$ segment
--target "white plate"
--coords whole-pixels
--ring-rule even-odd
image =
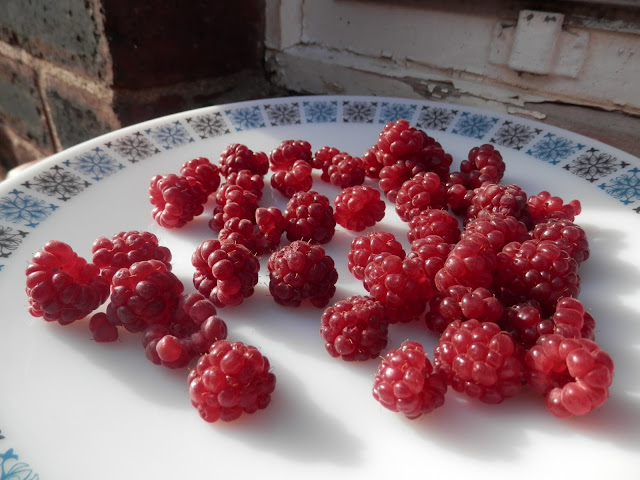
[[[338,96],[271,99],[206,108],[161,118],[105,135],[59,153],[0,184],[0,257],[1,327],[0,462],[2,476],[22,479],[207,478],[226,474],[305,478],[311,473],[333,478],[371,478],[421,472],[427,477],[475,475],[479,478],[539,478],[542,472],[579,478],[623,478],[640,465],[640,341],[638,279],[640,256],[637,247],[640,219],[640,160],[606,145],[566,131],[522,119],[459,106],[395,98]],[[128,230],[151,230],[173,253],[175,272],[192,292],[190,255],[201,241],[212,236],[206,213],[182,230],[163,230],[151,219],[147,187],[153,174],[177,172],[185,161],[201,155],[216,161],[223,147],[236,142],[267,153],[285,139],[307,139],[315,150],[328,144],[358,156],[374,143],[385,122],[404,117],[437,139],[459,164],[471,147],[492,141],[502,153],[508,166],[503,182],[519,184],[529,195],[545,189],[568,200],[579,198],[584,211],[576,220],[588,233],[592,256],[581,268],[583,288],[580,297],[597,321],[596,341],[613,356],[616,367],[609,400],[601,408],[583,417],[561,420],[548,414],[540,397],[526,392],[499,405],[483,405],[450,391],[443,407],[413,422],[382,408],[371,396],[372,379],[379,362],[347,363],[328,356],[319,333],[320,310],[310,306],[295,309],[278,306],[268,295],[265,257],[256,293],[240,306],[218,310],[229,326],[229,337],[255,345],[270,359],[278,383],[269,408],[227,424],[203,422],[189,402],[185,370],[171,371],[147,362],[137,335],[125,335],[114,344],[96,344],[83,321],[64,327],[28,315],[23,273],[31,255],[49,239],[63,240],[88,259],[93,239]],[[339,228],[334,240],[324,247],[340,267],[336,300],[365,290],[346,270],[346,253],[353,234]],[[420,340],[430,352],[437,342],[421,323],[391,326],[389,348],[408,338]],[[406,227],[388,205],[386,218],[376,228],[389,230],[406,243]],[[262,203],[285,207],[285,199],[267,187]],[[333,199],[338,190],[316,178],[313,187]]]

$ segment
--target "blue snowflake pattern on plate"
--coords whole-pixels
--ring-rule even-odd
[[[259,106],[253,106],[251,107],[243,107],[231,110],[225,110],[225,113],[229,118],[237,131],[242,131],[260,128],[264,128],[265,124],[263,116]]]
[[[54,211],[60,207],[45,201],[16,189],[14,189],[6,196],[0,197],[0,220],[5,220],[15,224],[21,224],[33,228],[43,221]]]
[[[608,183],[603,183],[599,185],[599,188],[603,189],[606,193],[619,200],[624,204],[628,205],[640,199],[640,171],[638,168],[634,168],[616,177],[609,180]],[[636,210],[637,212],[640,208],[639,206]]]
[[[592,183],[604,177],[611,175],[620,169],[628,166],[628,162],[620,161],[615,157],[607,153],[601,151],[595,148],[591,148],[563,167],[565,169],[577,176],[583,178]]]
[[[168,150],[188,144],[195,141],[181,122],[178,120],[173,122],[145,130],[152,138],[166,150]]]
[[[105,143],[106,147],[111,149],[132,163],[134,163],[147,158],[160,152],[160,150],[146,137],[140,132],[136,132],[117,139],[116,140]]]
[[[23,240],[29,233],[21,230],[15,230],[8,226],[0,225],[0,258],[7,258],[19,247]]]
[[[88,152],[75,157],[71,160],[64,161],[63,164],[87,176],[91,177],[94,181],[99,181],[115,173],[120,170],[126,167],[116,160],[101,148],[97,147]]]
[[[357,101],[353,101],[345,100],[343,103],[343,121],[346,123],[373,123],[378,104],[377,102]]]
[[[481,139],[495,126],[499,119],[495,117],[468,112],[463,112],[452,130],[452,133],[463,136]]]
[[[382,102],[380,110],[379,123],[384,124],[397,121],[403,119],[411,122],[417,109],[417,105],[413,104],[398,103]]]
[[[185,119],[187,122],[200,137],[202,139],[218,136],[230,133],[229,127],[220,112],[214,112],[210,114],[200,115],[193,117],[189,117]]]
[[[265,104],[264,107],[270,122],[271,126],[281,126],[299,124],[301,123],[300,107],[298,102],[291,103]]]
[[[303,101],[303,108],[306,120],[309,123],[333,123],[337,122],[337,117],[338,105],[337,101]]]
[[[14,452],[11,448],[4,453],[0,453],[0,480],[39,480],[39,475],[33,471],[33,468],[27,463],[19,461],[19,457]]]
[[[503,146],[517,150],[520,150],[542,132],[541,129],[532,127],[528,125],[517,123],[507,120],[500,127],[493,135],[490,140],[492,142],[498,145]]]
[[[556,135],[552,133],[548,133],[539,140],[526,151],[527,154],[536,158],[555,165],[568,158],[586,146],[584,145]]]
[[[416,125],[419,128],[442,131],[446,131],[449,126],[453,121],[459,110],[455,110],[438,107],[426,106],[422,106]]]
[[[82,192],[85,188],[89,187],[91,183],[57,165],[21,184],[26,188],[33,189],[48,196],[55,197],[59,200],[66,201]]]

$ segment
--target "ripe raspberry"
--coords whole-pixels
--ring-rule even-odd
[[[409,419],[414,419],[426,414],[443,405],[447,387],[443,376],[439,371],[435,371],[422,346],[414,341],[406,341],[401,344],[400,348],[391,350],[385,355],[380,364],[374,382],[372,392],[374,398],[389,410],[402,413]]]
[[[362,159],[358,157],[354,157],[345,153],[340,153],[332,157],[331,162],[327,170],[327,174],[331,183],[343,189],[352,186],[360,185],[364,182],[365,176],[365,171],[363,165]]]
[[[228,242],[242,245],[252,252],[257,253],[257,241],[254,223],[249,220],[235,217],[226,221],[223,226],[218,235],[218,240],[221,242]]]
[[[379,173],[382,167],[382,165],[378,160],[376,153],[376,148],[372,147],[365,151],[366,152],[362,155],[363,167],[365,171],[365,176],[369,178],[379,179]]]
[[[26,292],[29,303],[29,313],[35,317],[40,317],[49,322],[56,321],[62,325],[66,325],[87,316],[105,302],[109,295],[109,281],[101,275],[98,267],[77,255],[69,245],[61,241],[51,240],[44,244],[43,248],[34,254],[26,269]]]
[[[452,213],[466,218],[467,211],[471,205],[471,201],[474,195],[475,189],[469,189],[463,184],[462,184],[460,179],[455,178],[455,172],[453,172],[446,181],[447,193],[447,204]]]
[[[581,203],[577,200],[573,200],[565,205],[562,198],[551,195],[548,191],[543,191],[535,195],[528,197],[527,201],[532,223],[535,224],[547,221],[553,219],[562,219],[574,221],[576,216],[581,212]]]
[[[529,369],[528,384],[534,391],[545,395],[547,409],[556,417],[565,418],[574,415],[583,415],[602,405],[608,397],[610,386],[612,382],[614,365],[611,357],[594,342],[584,338],[566,338],[558,334],[541,336],[536,343],[525,355],[525,362]]]
[[[401,243],[397,241],[394,235],[388,232],[380,231],[376,231],[368,234],[356,237],[351,241],[350,248],[348,255],[348,268],[355,278],[360,280],[364,280],[364,270],[372,258],[376,255],[385,252],[391,253],[402,259],[405,259],[406,254]]]
[[[103,343],[112,342],[117,340],[119,335],[117,327],[108,320],[106,313],[102,312],[93,314],[89,322],[89,328],[95,342]]]
[[[289,200],[284,211],[284,217],[287,222],[286,232],[288,241],[305,240],[314,243],[324,244],[329,242],[334,236],[336,224],[329,198],[315,191],[309,191],[307,192],[298,192]]]
[[[221,184],[220,171],[218,167],[210,162],[206,157],[198,157],[184,163],[180,171],[180,175],[185,178],[191,183],[197,183],[202,189],[207,196],[208,196],[215,192]]]
[[[489,144],[482,144],[484,145],[473,147],[468,154],[468,159],[461,162],[460,169],[462,174],[466,176],[465,186],[468,188],[477,188],[486,182],[498,184],[503,177],[505,169],[505,164],[499,151],[495,149],[493,145]]]
[[[282,211],[275,207],[259,207],[255,213],[255,220],[258,230],[255,234],[256,238],[256,253],[261,254],[273,251],[280,245],[282,234],[286,230],[287,222],[284,218]]]
[[[435,276],[439,270],[443,268],[445,262],[453,247],[453,245],[447,242],[441,237],[437,235],[432,235],[412,241],[410,246],[411,250],[409,256],[419,258],[423,264],[425,273],[433,291],[435,291]]]
[[[386,166],[393,165],[400,158],[416,154],[422,149],[429,137],[422,131],[410,126],[407,120],[402,119],[395,122],[391,122],[387,123],[379,134],[378,140],[376,146],[379,164],[380,163]]]
[[[227,327],[225,322],[217,316],[215,306],[200,293],[190,293],[181,297],[173,319],[171,325],[152,325],[145,329],[142,343],[147,357],[152,363],[170,368],[181,368],[187,366],[192,359],[208,351],[212,344],[227,337]]]
[[[227,200],[227,194],[226,190],[232,185],[240,186],[243,190],[248,191],[255,195],[259,201],[262,197],[264,186],[264,180],[262,176],[251,171],[244,169],[245,170],[233,171],[227,175],[226,180],[221,191],[216,193],[216,202],[220,205],[224,205]]]
[[[472,197],[471,202],[466,214],[467,219],[471,219],[479,216],[481,211],[513,216],[528,226],[530,225],[530,217],[528,209],[527,198],[526,194],[519,186],[511,184],[512,185],[492,184],[489,183],[475,189]]]
[[[317,308],[324,308],[335,293],[338,274],[332,258],[326,254],[322,247],[301,241],[295,241],[272,254],[267,263],[270,276],[269,290],[275,301],[280,305],[298,307],[306,298]]]
[[[447,153],[442,149],[441,145],[437,143],[434,143],[429,145],[425,145],[419,153],[419,164],[423,167],[425,171],[437,174],[440,179],[445,182],[449,175],[450,169],[453,159],[451,155]]]
[[[190,183],[188,179],[174,174],[156,175],[151,179],[149,190],[150,201],[153,206],[152,216],[159,225],[166,228],[180,228],[197,216],[203,213],[205,204],[208,196],[198,183]]]
[[[254,152],[246,146],[242,144],[235,143],[227,146],[220,154],[220,172],[224,177],[228,177],[231,172],[238,172],[242,170],[249,170],[253,173],[263,176],[268,172],[269,164],[269,160],[267,156],[264,152]]]
[[[287,198],[291,198],[295,193],[303,191],[305,192],[310,190],[313,184],[312,173],[312,167],[306,160],[295,160],[287,170],[277,170],[271,177],[271,186]]]
[[[372,187],[363,185],[346,187],[334,200],[334,218],[338,224],[348,230],[358,232],[373,226],[383,218],[385,214],[386,203],[381,198],[379,191]]]
[[[313,168],[321,170],[321,180],[326,182],[330,182],[328,171],[329,167],[334,156],[342,153],[339,149],[329,146],[325,146],[317,151],[313,156],[311,163]]]
[[[110,281],[117,270],[124,267],[128,268],[135,262],[154,259],[164,262],[170,271],[172,256],[170,250],[166,247],[159,245],[157,236],[149,232],[129,231],[119,233],[110,238],[104,237],[98,237],[92,245],[92,262],[101,269],[101,274]]]
[[[404,182],[398,191],[395,202],[395,210],[401,220],[408,222],[414,217],[429,209],[439,209],[446,208],[446,190],[445,185],[441,183],[438,175],[432,172],[424,172],[416,175],[410,179]]]
[[[218,231],[223,227],[225,222],[232,218],[243,218],[253,220],[255,215],[255,210],[257,209],[259,197],[252,191],[243,189],[240,185],[230,185],[225,183],[218,191],[216,197],[217,206],[213,209],[213,215],[209,222],[209,226],[213,231]]]
[[[493,249],[497,254],[505,245],[513,241],[521,242],[530,239],[529,233],[526,225],[512,216],[498,213],[485,213],[469,221],[461,235],[463,238],[469,235],[473,232],[485,236],[489,241]]]
[[[588,259],[590,254],[589,245],[585,231],[578,225],[567,219],[553,219],[541,222],[535,225],[532,231],[532,238],[540,240],[551,240],[559,247],[564,250],[579,264]]]
[[[210,239],[201,243],[191,257],[191,262],[195,269],[193,277],[193,283],[198,292],[205,296],[217,307],[233,306],[241,304],[243,300],[254,293],[254,288],[258,281],[258,274],[260,265],[257,259],[251,251],[243,245],[225,241]]]
[[[418,174],[426,171],[425,166],[420,164],[414,160],[398,160],[393,165],[386,165],[382,167],[379,173],[379,187],[385,195],[391,202],[395,202],[399,190],[404,183]]]
[[[388,322],[385,315],[384,306],[371,297],[355,295],[337,302],[326,308],[321,317],[321,324],[320,333],[325,342],[325,348],[330,355],[335,358],[339,357],[347,361],[362,361],[376,358],[387,345]]]
[[[277,172],[283,170],[289,170],[296,160],[302,160],[311,165],[313,157],[310,143],[302,140],[285,140],[269,154],[270,169],[274,172]]]
[[[446,243],[454,244],[458,242],[461,233],[458,220],[446,210],[438,209],[427,209],[409,219],[409,229],[407,236],[409,243],[419,239],[434,235],[440,236]]]
[[[480,287],[475,289],[458,285],[448,288],[446,292],[435,294],[429,302],[429,308],[425,316],[425,321],[429,329],[437,333],[442,333],[447,326],[454,320],[463,320],[475,319],[481,322],[487,322],[498,323],[503,314],[504,308],[500,302],[489,290]]]
[[[487,238],[477,233],[471,233],[457,242],[447,258],[444,267],[435,275],[435,285],[439,291],[444,292],[451,286],[460,285],[475,288],[479,287],[490,288],[493,281],[493,276],[496,266],[496,254]]]
[[[245,413],[251,414],[268,406],[275,388],[276,378],[270,371],[270,361],[255,347],[239,342],[230,342],[226,340],[219,340],[212,345],[211,349],[200,357],[195,368],[188,374],[188,381],[191,403],[205,421],[210,422],[235,420]]]
[[[454,390],[465,393],[486,403],[496,404],[520,392],[524,378],[524,369],[521,361],[516,355],[515,343],[509,334],[501,330],[497,323],[489,322],[480,322],[474,318],[465,321],[455,320],[448,325],[441,335],[439,343],[434,352],[434,366],[444,374],[448,383]]]
[[[576,297],[580,289],[580,280],[577,263],[568,253],[549,240],[528,240],[521,243],[517,242],[512,242],[506,245],[497,255],[497,265],[493,288],[496,295],[505,305],[511,305],[533,299],[540,303],[543,314],[552,314],[559,297]]]
[[[134,263],[130,267],[119,269],[113,277],[110,300],[107,306],[106,313],[108,319],[113,325],[122,326],[129,331],[134,333],[142,331],[149,325],[155,324],[168,325],[171,321],[184,288],[183,284],[168,268],[163,262],[156,260],[149,260]]]
[[[374,256],[367,265],[364,271],[363,283],[365,288],[373,297],[384,305],[390,324],[399,323],[406,323],[416,319],[422,314],[431,295],[431,285],[427,278],[422,261],[415,257],[402,258],[390,253],[386,252]]]

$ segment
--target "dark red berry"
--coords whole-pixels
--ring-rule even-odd
[[[533,225],[553,219],[574,221],[576,216],[581,212],[581,203],[577,200],[573,200],[565,204],[563,199],[556,196],[552,196],[548,191],[542,191],[536,195],[528,196],[527,203],[531,219]]]
[[[288,202],[284,211],[284,217],[287,222],[286,233],[288,241],[303,240],[321,244],[328,243],[334,236],[336,223],[331,205],[329,199],[325,196],[315,191],[295,193]]]
[[[454,244],[458,242],[461,233],[458,220],[446,210],[433,209],[427,209],[412,217],[409,221],[409,230],[406,236],[410,242],[433,235],[439,236],[448,243]]]
[[[383,218],[385,214],[386,203],[381,198],[379,191],[372,187],[364,185],[359,185],[345,188],[341,193],[337,195],[334,201],[334,217],[338,225],[343,227],[348,230],[358,232],[373,226]]]
[[[257,247],[256,230],[253,222],[247,219],[235,217],[226,221],[223,226],[218,235],[218,240],[221,242],[229,242],[243,245],[252,252],[257,253]]]
[[[579,265],[590,257],[590,250],[586,232],[578,225],[567,219],[551,219],[539,223],[535,225],[531,233],[532,238],[540,240],[551,240],[559,247],[566,251]]]
[[[150,180],[149,193],[150,201],[153,206],[152,216],[159,225],[166,228],[180,228],[197,216],[203,213],[205,204],[208,196],[198,183],[192,183],[186,178],[173,174],[156,175]]]
[[[371,259],[376,255],[385,252],[391,253],[403,259],[405,258],[406,254],[401,243],[397,241],[394,235],[388,232],[380,231],[376,231],[368,234],[355,237],[351,242],[348,254],[348,261],[347,265],[349,270],[357,279],[364,280],[364,270]]]
[[[343,152],[338,149],[330,146],[325,146],[320,149],[314,154],[312,159],[311,164],[313,168],[321,170],[321,179],[326,182],[330,182],[328,170],[331,164],[333,157]]]
[[[248,170],[263,177],[268,172],[269,166],[269,160],[267,156],[264,152],[254,152],[245,145],[235,143],[227,146],[220,154],[220,171],[223,176],[227,177],[233,172],[238,172],[242,170]]]
[[[102,343],[112,342],[117,340],[119,335],[117,327],[108,320],[106,313],[102,312],[97,312],[91,318],[89,324],[89,329],[92,334],[93,339],[97,342]]]
[[[372,392],[374,398],[383,406],[392,411],[401,413],[411,420],[426,414],[443,405],[447,387],[444,377],[439,371],[435,371],[422,346],[416,341],[406,341],[401,344],[400,348],[391,350],[384,356],[379,366],[374,382]]]
[[[310,143],[303,140],[285,140],[269,154],[270,169],[274,172],[285,170],[289,170],[296,160],[302,160],[311,165],[313,157]]]
[[[495,252],[498,252],[507,244],[514,241],[521,242],[530,239],[529,232],[526,225],[511,215],[506,215],[498,213],[491,213],[485,212],[485,213],[469,221],[465,227],[461,235],[463,238],[473,233],[485,236],[491,245]]]
[[[395,202],[395,210],[401,220],[408,222],[414,217],[429,209],[439,209],[446,208],[446,190],[445,185],[441,183],[438,175],[432,172],[424,172],[415,175],[410,179],[404,182],[398,191]]]
[[[411,251],[408,256],[419,258],[423,264],[427,278],[432,287],[432,290],[435,291],[435,275],[441,270],[453,247],[453,245],[447,242],[441,237],[437,235],[430,235],[426,237],[417,239],[410,244]]]
[[[255,220],[258,231],[255,232],[256,242],[256,253],[261,254],[271,252],[279,247],[283,233],[287,226],[287,222],[284,217],[282,211],[276,207],[259,207],[255,213]]]
[[[363,165],[362,159],[358,157],[354,157],[346,153],[340,153],[332,157],[331,162],[327,170],[327,174],[329,178],[329,182],[343,189],[352,186],[360,185],[364,182],[365,176],[365,171]]]
[[[271,183],[272,187],[284,195],[285,197],[290,198],[297,192],[305,192],[310,190],[313,184],[312,173],[312,167],[306,160],[295,160],[287,170],[279,170],[273,173],[271,177]]]
[[[325,342],[325,349],[333,357],[339,357],[347,361],[362,361],[376,358],[387,345],[388,322],[385,315],[385,309],[380,303],[371,297],[355,295],[337,302],[326,308],[321,317],[320,333]]]
[[[526,194],[519,186],[515,185],[492,184],[488,183],[475,189],[472,197],[471,202],[466,214],[467,219],[471,219],[479,216],[482,212],[495,213],[512,216],[521,221],[528,226],[530,225],[530,217],[528,207]]]
[[[217,190],[221,181],[219,168],[204,157],[198,157],[184,163],[180,171],[180,175],[185,178],[191,183],[197,183],[202,189],[207,196],[209,196]]]
[[[365,176],[369,178],[378,179],[379,177],[379,173],[383,165],[379,162],[376,153],[376,148],[372,147],[365,151],[365,152],[362,156],[363,167],[365,171]]]
[[[484,182],[495,183],[499,183],[503,177],[505,169],[505,164],[499,151],[491,144],[482,144],[484,145],[474,147],[469,151],[467,159],[462,161],[460,167],[461,173],[466,176],[466,184],[467,188],[475,188],[480,187]]]

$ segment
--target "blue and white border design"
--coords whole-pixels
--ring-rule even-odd
[[[491,143],[502,149],[511,149],[539,161],[555,166],[593,185],[599,192],[620,201],[622,206],[632,213],[640,214],[640,160],[594,140],[537,122],[477,109],[436,102],[377,97],[333,96],[311,96],[307,97],[291,97],[245,102],[201,109],[167,117],[166,121],[152,121],[122,130],[121,135],[110,134],[104,142],[91,141],[91,148],[82,149],[82,145],[53,156],[47,169],[23,181],[19,186],[0,192],[0,273],[10,257],[20,246],[26,236],[66,204],[72,201],[95,184],[126,169],[128,165],[149,160],[162,152],[180,148],[185,145],[248,130],[268,129],[301,124],[369,124],[382,126],[388,122],[404,119],[434,136],[441,132],[477,140],[478,144]]]

